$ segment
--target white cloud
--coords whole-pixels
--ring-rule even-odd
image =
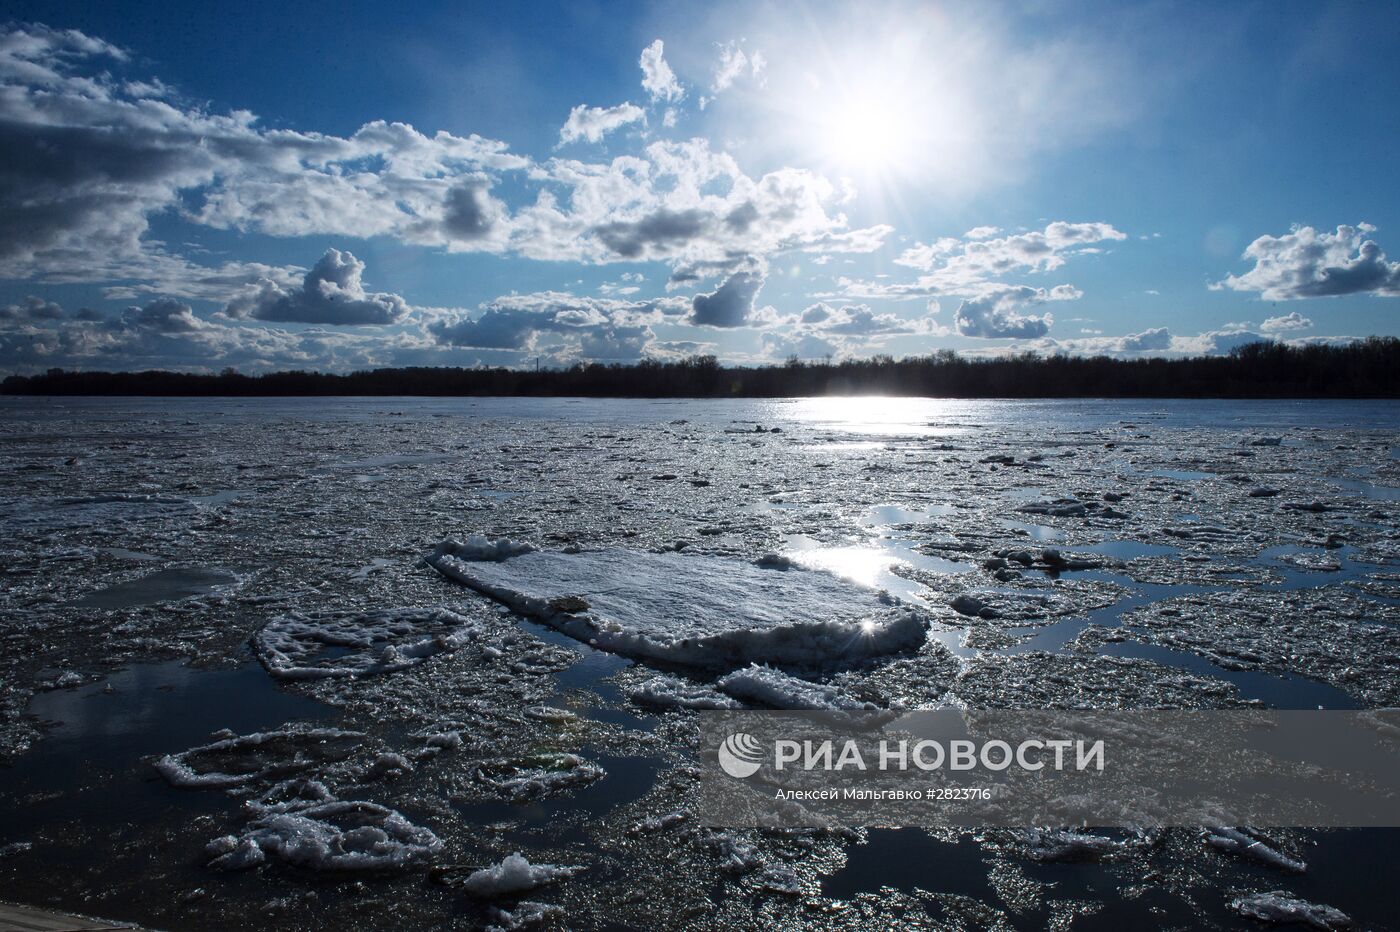
[[[1227,327],[1219,330],[1205,332],[1195,335],[1174,337],[1171,348],[1173,352],[1188,355],[1225,355],[1237,347],[1252,343],[1269,341],[1271,337],[1243,328]]]
[[[1145,354],[1162,354],[1172,349],[1173,339],[1167,327],[1159,327],[1120,336],[1092,336],[1084,338],[1064,340],[1047,339],[1037,344],[1037,349],[1083,355],[1135,356]],[[1086,330],[1081,333],[1098,333]]]
[[[764,357],[769,360],[784,359],[793,356],[803,359],[818,359],[841,356],[845,353],[846,345],[843,341],[828,339],[817,334],[809,332],[788,333],[768,332],[761,335],[761,343]]]
[[[258,128],[255,116],[243,110],[221,115],[172,103],[164,86],[148,81],[121,81],[106,69],[126,56],[98,39],[36,27],[14,27],[0,32],[0,147],[10,155],[0,167],[0,208],[8,219],[0,233],[0,276],[57,282],[145,280],[208,276],[254,281],[263,270],[228,262],[218,270],[203,269],[147,239],[150,215],[177,210],[186,221],[284,237],[324,233],[355,236],[392,235],[408,242],[450,246],[468,240],[472,249],[499,248],[501,238],[486,235],[485,226],[501,212],[485,192],[486,172],[521,170],[530,164],[497,141],[440,133],[429,137],[404,124],[368,123],[349,137]],[[479,209],[475,229],[451,228],[454,208],[460,216],[464,181]],[[191,297],[208,295],[199,287],[180,288]]]
[[[579,106],[573,108],[560,132],[560,145],[567,144],[581,139],[591,143],[597,143],[608,133],[632,123],[646,123],[645,111],[628,102],[611,108]]]
[[[484,306],[482,314],[472,316],[459,312],[445,312],[427,324],[427,330],[438,343],[448,346],[515,351],[543,355],[558,363],[579,358],[633,361],[651,352],[656,341],[651,324],[679,320],[689,309],[689,303],[679,297],[640,301],[585,297],[554,291],[500,297]]]
[[[1363,294],[1392,297],[1400,296],[1400,262],[1389,262],[1377,244],[1367,237],[1377,229],[1366,222],[1354,226],[1340,225],[1333,234],[1307,226],[1294,226],[1288,234],[1278,237],[1266,235],[1258,238],[1246,248],[1242,258],[1255,261],[1254,267],[1242,275],[1230,275],[1210,287],[1217,289],[1256,292],[1267,301]]]
[[[1296,310],[1284,315],[1265,319],[1259,328],[1265,333],[1277,333],[1307,329],[1313,327],[1313,321],[1301,315]]]
[[[264,280],[253,293],[240,296],[227,305],[224,313],[231,318],[249,318],[267,321],[315,323],[337,325],[385,325],[399,322],[410,310],[403,298],[394,294],[365,292],[361,279],[365,264],[349,253],[330,248],[304,277],[300,288],[290,289],[276,282]]]
[[[907,250],[894,261],[898,264],[933,273],[921,281],[942,283],[945,288],[962,287],[1012,272],[1041,272],[1055,270],[1064,265],[1067,257],[1086,252],[1090,244],[1125,240],[1126,235],[1109,224],[1100,222],[1072,223],[1057,221],[1050,224],[1043,230],[994,238],[996,228],[986,227],[972,229],[963,239],[945,238],[930,244],[919,244]]]
[[[15,320],[0,314],[0,368],[18,372],[42,371],[48,368],[127,370],[158,368],[182,371],[217,371],[230,365],[246,372],[279,369],[309,369],[343,371],[389,365],[430,364],[472,364],[483,360],[478,356],[464,357],[460,351],[440,347],[422,332],[377,333],[373,336],[313,329],[293,331],[201,318],[185,303],[162,297],[110,317],[86,309],[40,320]]]
[[[639,152],[600,163],[556,158],[540,164],[509,152],[506,144],[472,135],[426,134],[404,123],[370,122],[346,137],[261,127],[251,112],[218,114],[187,106],[158,80],[128,80],[109,73],[124,52],[78,33],[16,27],[0,32],[0,143],[11,156],[0,167],[0,206],[9,221],[0,232],[0,277],[58,283],[102,282],[111,298],[128,301],[152,294],[225,303],[254,287],[266,296],[259,313],[309,314],[300,269],[241,260],[205,267],[149,237],[149,218],[164,212],[196,225],[280,237],[385,238],[455,252],[490,252],[540,260],[594,263],[661,260],[675,266],[677,284],[734,272],[746,256],[771,256],[796,250],[824,254],[873,251],[891,234],[886,225],[852,229],[839,209],[850,194],[815,172],[787,167],[753,178],[702,139],[656,142]],[[589,108],[570,116],[581,139],[641,110],[625,105],[605,111]],[[682,93],[656,43],[645,54],[650,85],[667,100]],[[511,190],[513,207],[496,194]],[[72,158],[48,158],[56,150]]]
[[[1082,294],[1070,286],[1062,285],[1049,289],[1020,286],[1002,286],[962,302],[955,315],[955,328],[964,336],[983,338],[1033,338],[1045,336],[1054,320],[1049,312],[1038,316],[1022,313],[1023,309],[1053,301],[1077,299]]]
[[[729,41],[719,46],[719,56],[714,67],[711,84],[711,93],[718,94],[724,92],[738,80],[746,77],[761,83],[767,61],[761,52],[747,53],[743,47],[743,39]]]
[[[659,141],[648,145],[639,156],[620,156],[603,165],[556,158],[540,168],[537,177],[570,190],[566,204],[545,190],[533,205],[521,208],[512,220],[511,248],[532,259],[596,262],[664,260],[675,264],[677,283],[697,280],[702,269],[710,276],[734,270],[747,255],[766,256],[789,251],[866,252],[879,248],[890,231],[887,225],[851,230],[844,215],[833,210],[841,198],[838,189],[823,176],[806,170],[782,168],[755,179],[743,173],[729,154],[713,151],[703,138],[683,142]]]
[[[1127,235],[1105,222],[1071,223],[1056,220],[1041,230],[998,237],[998,227],[976,227],[960,237],[945,237],[906,249],[894,263],[924,271],[913,282],[864,281],[841,277],[837,283],[837,294],[849,298],[911,299],[948,295],[965,295],[976,298],[1011,287],[1003,279],[1008,275],[1042,273],[1062,268],[1070,258],[1100,251],[1093,244],[1125,240]]]
[[[685,91],[664,57],[664,43],[659,37],[643,50],[639,63],[643,73],[642,85],[653,100],[676,101],[684,97]]]
[[[849,305],[834,307],[825,303],[817,303],[806,308],[795,320],[795,329],[827,336],[839,336],[866,339],[915,334],[945,334],[949,331],[931,319],[939,308],[935,301],[929,311],[929,316],[911,319],[875,312],[867,305]]]

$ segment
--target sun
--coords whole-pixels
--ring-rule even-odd
[[[855,89],[839,93],[829,105],[817,104],[821,109],[821,139],[819,143],[830,160],[847,173],[884,172],[907,166],[915,159],[914,144],[919,128],[919,117],[907,102],[873,90]]]
[[[799,49],[793,42],[790,56],[773,56],[768,85],[755,101],[754,122],[741,138],[753,140],[770,158],[809,168],[840,184],[851,182],[846,190],[866,203],[886,202],[901,209],[909,191],[929,187],[955,191],[985,168],[989,135],[983,93],[965,64],[978,46],[965,49],[950,43],[950,27],[937,12],[919,7],[897,24],[861,21],[815,25]]]

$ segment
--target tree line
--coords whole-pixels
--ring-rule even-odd
[[[1250,343],[1221,356],[1128,359],[1027,353],[969,359],[946,349],[930,356],[895,359],[889,356],[821,363],[790,359],[784,364],[765,366],[721,366],[714,356],[697,356],[675,361],[644,360],[630,364],[581,363],[568,368],[536,371],[504,368],[407,367],[379,369],[340,374],[295,370],[247,376],[230,368],[216,375],[161,371],[119,372],[50,370],[42,374],[6,377],[0,390],[11,395],[298,396],[354,395],[676,397],[771,397],[854,394],[976,398],[981,397],[1039,398],[1086,397],[1392,398],[1400,394],[1400,338],[1372,337],[1351,343],[1292,346],[1274,342]]]

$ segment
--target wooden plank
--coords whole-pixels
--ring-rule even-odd
[[[96,930],[135,930],[135,925],[93,919],[36,908],[0,902],[0,932],[92,932]]]

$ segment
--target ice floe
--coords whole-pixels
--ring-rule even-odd
[[[496,761],[481,765],[476,772],[477,780],[503,793],[512,800],[538,799],[588,785],[606,776],[606,770],[571,753],[539,753],[521,759]]]
[[[407,668],[437,654],[459,649],[481,630],[468,618],[444,608],[398,608],[371,612],[331,612],[312,615],[291,614],[270,621],[253,636],[253,648],[259,660],[272,676],[284,679],[316,679],[393,672]]]
[[[680,708],[702,710],[736,709],[742,707],[742,703],[707,686],[687,681],[677,677],[663,674],[651,677],[640,684],[627,690],[628,699],[639,704],[660,708]]]
[[[1291,895],[1284,891],[1271,891],[1245,895],[1231,901],[1230,907],[1243,916],[1266,923],[1292,923],[1323,930],[1337,930],[1351,927],[1352,921],[1348,915],[1335,907],[1313,903]]]
[[[785,710],[876,710],[878,706],[856,700],[843,694],[838,688],[808,681],[769,667],[755,664],[729,674],[717,681],[716,686],[725,693],[735,698]]]
[[[1052,862],[1113,860],[1127,850],[1127,845],[1123,842],[1106,836],[1070,830],[1032,830],[1024,832],[1023,841],[1031,857],[1036,860]]]
[[[506,540],[490,544],[473,537],[465,543],[446,541],[425,558],[439,572],[526,615],[600,649],[637,658],[701,666],[731,667],[750,662],[834,666],[873,656],[917,647],[924,639],[927,620],[919,611],[874,592],[817,571],[755,565],[751,562],[709,556],[610,549],[574,553],[530,550]]]
[[[1265,839],[1244,830],[1225,827],[1217,827],[1209,830],[1206,834],[1206,841],[1211,847],[1288,872],[1303,873],[1307,868],[1306,863],[1284,854]]]
[[[578,866],[543,864],[532,864],[518,852],[508,856],[497,864],[473,872],[460,882],[460,889],[471,895],[482,898],[492,898],[524,892],[570,878],[585,868]]]
[[[228,788],[271,779],[303,771],[350,756],[365,737],[363,733],[332,728],[313,728],[300,725],[293,725],[280,730],[225,738],[181,752],[163,756],[154,764],[159,773],[174,786],[193,788]]]
[[[219,849],[227,848],[209,866],[225,869],[254,866],[262,860],[252,853],[251,846],[293,865],[320,870],[345,871],[375,871],[405,869],[428,861],[442,849],[442,842],[430,829],[412,823],[397,811],[375,803],[359,800],[333,800],[299,808],[269,813],[252,822],[245,833],[229,846],[230,837],[215,840]]]

